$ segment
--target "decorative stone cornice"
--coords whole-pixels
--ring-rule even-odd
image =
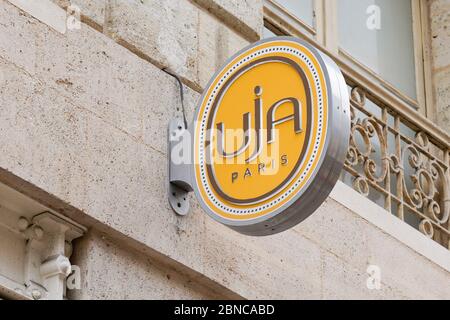
[[[48,212],[44,212],[35,216],[30,220],[24,217],[20,217],[18,221],[18,228],[22,233],[26,240],[26,247],[24,261],[24,274],[26,293],[33,299],[50,299],[54,300],[63,299],[65,295],[65,280],[72,270],[69,259],[72,252],[72,247],[71,242],[75,239],[80,237],[86,232],[86,228],[63,216],[55,213]]]

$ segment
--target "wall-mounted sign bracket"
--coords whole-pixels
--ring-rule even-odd
[[[168,133],[169,159],[169,202],[174,211],[179,215],[184,216],[188,214],[190,208],[189,197],[189,193],[193,191],[191,180],[191,144],[189,131],[185,124],[185,120],[182,118],[174,118],[169,123]]]

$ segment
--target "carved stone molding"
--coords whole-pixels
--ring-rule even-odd
[[[55,213],[48,212],[44,212],[29,219],[22,217],[18,218],[17,227],[25,239],[24,273],[23,277],[25,290],[19,288],[20,293],[36,300],[44,299],[55,300],[59,300],[65,298],[65,280],[71,272],[71,264],[69,260],[72,253],[72,241],[80,237],[86,232],[86,228],[63,216]]]

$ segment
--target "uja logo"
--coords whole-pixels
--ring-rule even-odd
[[[267,112],[266,117],[266,123],[267,127],[265,131],[263,125],[263,98],[262,100],[263,88],[260,86],[256,86],[254,92],[256,97],[254,103],[254,134],[251,133],[252,116],[249,111],[243,115],[243,130],[225,129],[225,125],[222,121],[216,125],[218,135],[217,142],[217,150],[219,158],[234,159],[243,154],[249,149],[252,142],[252,136],[255,135],[255,147],[253,152],[249,157],[245,159],[245,163],[250,163],[260,156],[263,148],[264,131],[266,134],[266,144],[273,144],[275,141],[275,127],[290,121],[294,121],[294,131],[297,135],[302,132],[301,119],[301,103],[297,98],[291,97],[282,99],[274,103]],[[227,136],[228,145],[235,146],[236,139],[233,138],[240,135],[243,135],[241,147],[233,152],[226,152],[224,147],[225,143],[225,136]],[[291,104],[293,108],[292,114],[278,119],[276,119],[276,113],[284,104]],[[284,164],[287,164],[287,157],[283,157]],[[259,172],[266,166],[259,165]]]
[[[349,126],[348,97],[344,80],[335,64],[316,50],[294,38],[276,38],[257,43],[238,54],[212,79],[202,99],[194,120],[194,139],[193,148],[194,164],[193,185],[200,202],[208,213],[216,219],[244,233],[261,235],[280,232],[305,218],[312,207],[310,201],[320,201],[332,189],[328,185],[315,197],[299,203],[301,197],[307,190],[317,192],[317,188],[311,189],[311,183],[318,175],[325,162],[329,175],[322,181],[334,185],[341,169],[344,151],[342,151],[348,143]],[[309,207],[301,215],[291,208],[296,204],[296,208]],[[331,147],[336,154],[325,156]],[[345,138],[340,139],[342,132]],[[333,85],[337,87],[331,92]]]

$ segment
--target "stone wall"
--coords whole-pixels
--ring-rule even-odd
[[[203,86],[217,67],[231,54],[259,36],[262,28],[262,1],[142,0],[76,1],[82,12],[82,28],[61,33],[4,0],[0,0],[0,181],[89,228],[88,234],[75,243],[72,262],[82,268],[82,289],[69,294],[74,299],[101,298],[258,298],[272,299],[293,298],[450,298],[449,275],[447,271],[387,234],[334,199],[330,199],[306,222],[284,234],[263,238],[250,238],[238,234],[208,218],[195,202],[188,217],[177,217],[167,202],[167,175],[166,126],[180,104],[177,82],[161,69],[168,67],[182,76],[185,87],[188,110],[191,115]],[[371,263],[380,266],[383,272],[382,290],[368,290],[366,269]],[[69,5],[69,1],[57,0],[62,9]]]
[[[446,0],[428,0],[430,20],[432,66],[433,81],[434,107],[436,111],[436,121],[441,128],[446,131],[450,131],[450,1]]]
[[[72,263],[82,266],[81,284],[82,290],[76,290],[69,292],[70,299],[225,299],[239,299],[240,297],[224,289],[215,289],[210,286],[205,286],[202,279],[184,274],[168,265],[162,264],[158,259],[152,259],[136,250],[132,250],[128,247],[110,241],[107,234],[97,234],[95,230],[91,232],[77,242],[77,249],[72,257]]]

